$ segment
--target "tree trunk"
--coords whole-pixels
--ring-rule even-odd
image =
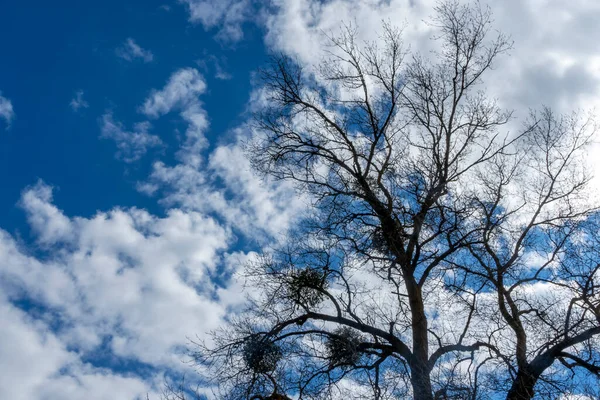
[[[422,294],[420,288],[411,275],[405,279],[408,294],[412,320],[413,355],[410,363],[411,371],[411,382],[415,400],[433,400],[433,393],[430,376],[429,359],[429,353],[427,321],[423,303]]]
[[[533,398],[534,394],[534,387],[537,381],[538,377],[534,374],[528,371],[522,372],[520,370],[508,393],[506,399],[509,400],[529,400]]]
[[[411,383],[413,391],[413,396],[414,400],[434,400],[428,365],[420,365],[419,366],[420,362],[411,363]]]

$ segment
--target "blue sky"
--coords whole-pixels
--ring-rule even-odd
[[[244,302],[241,282],[235,279],[245,261],[253,259],[262,247],[278,242],[305,205],[285,183],[263,182],[251,172],[240,143],[254,135],[247,123],[250,114],[264,102],[255,74],[273,52],[286,53],[309,67],[324,55],[324,32],[335,32],[346,21],[358,22],[361,40],[376,40],[382,19],[405,26],[406,43],[426,53],[432,28],[421,22],[432,13],[433,0],[199,0],[35,1],[5,1],[0,6],[0,321],[0,399],[135,399],[156,394],[165,373],[191,373],[181,361],[189,337],[205,337],[206,332],[217,327]],[[560,111],[600,106],[600,53],[597,48],[599,6],[583,0],[575,0],[567,10],[560,0],[507,0],[500,6],[491,2],[498,27],[516,39],[512,56],[498,65],[488,82],[488,90],[520,117],[543,103]]]

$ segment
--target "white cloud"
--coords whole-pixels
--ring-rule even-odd
[[[595,22],[600,16],[600,3],[586,0],[572,1],[567,9],[560,0],[511,0],[506,2],[489,2],[494,18],[494,28],[510,35],[515,42],[511,56],[499,57],[495,71],[487,78],[489,92],[507,107],[517,110],[519,118],[526,116],[529,107],[537,108],[543,103],[561,111],[595,107],[600,104],[600,53],[594,40],[600,32],[600,28]],[[413,1],[409,0],[335,0],[324,2],[316,0],[276,0],[274,11],[265,19],[267,44],[274,49],[296,56],[304,63],[314,63],[322,57],[325,43],[324,33],[337,33],[344,23],[352,23],[357,26],[360,40],[378,41],[382,21],[389,21],[404,28],[403,37],[406,45],[426,56],[434,44],[431,40],[432,27],[423,22],[433,14],[434,0]]]
[[[28,221],[33,230],[37,235],[37,241],[45,245],[50,245],[70,240],[73,232],[73,227],[70,221],[57,207],[52,204],[52,188],[40,181],[37,184],[25,190],[22,194],[20,205],[27,211]]]
[[[97,345],[103,335],[112,334],[111,348],[117,354],[152,363],[170,362],[176,347],[185,344],[186,338],[216,327],[224,311],[212,299],[215,289],[210,279],[221,262],[220,254],[228,245],[231,234],[212,219],[195,212],[187,213],[171,209],[163,219],[137,209],[117,209],[89,218],[68,218],[50,202],[51,188],[41,183],[35,187],[24,192],[22,203],[30,221],[49,222],[33,228],[37,235],[44,238],[51,237],[56,231],[56,220],[71,228],[68,235],[61,231],[65,251],[52,262],[43,262],[22,254],[12,239],[3,236],[0,258],[5,261],[10,257],[11,263],[0,262],[11,281],[23,287],[39,301],[60,312],[65,319],[77,324],[65,324],[60,337],[69,344],[85,348]],[[52,209],[52,218],[47,216]]]
[[[240,253],[224,254],[233,238],[231,232],[211,218],[193,211],[169,210],[163,218],[138,209],[116,209],[98,213],[90,218],[69,218],[52,203],[52,189],[41,182],[24,191],[21,202],[36,236],[52,257],[39,259],[29,254],[7,233],[0,229],[0,313],[3,323],[0,333],[0,397],[15,399],[36,398],[63,399],[94,398],[132,398],[146,393],[152,383],[135,376],[121,376],[107,369],[99,369],[81,360],[93,360],[97,351],[116,360],[133,360],[154,367],[157,374],[162,370],[183,371],[181,349],[188,344],[187,338],[203,335],[221,324],[227,308],[243,301],[241,292],[219,289],[212,280],[226,271],[234,273],[246,256]],[[41,310],[30,312],[36,319],[17,309],[11,302],[24,300],[44,306]],[[159,375],[150,379],[160,381]]]
[[[276,183],[263,180],[254,173],[240,143],[235,144],[218,146],[212,153],[209,158],[208,168],[220,181],[226,188],[224,197],[228,200],[218,204],[222,207],[221,212],[229,221],[250,236],[255,232],[263,230],[273,237],[284,237],[289,228],[292,221],[298,219],[305,206],[304,201],[293,189],[291,184]]]
[[[10,125],[15,116],[13,106],[11,101],[5,97],[2,96],[2,92],[0,92],[0,118],[4,119],[8,127],[10,127]]]
[[[150,62],[154,59],[153,53],[149,50],[144,49],[140,46],[131,38],[127,38],[124,44],[117,48],[116,51],[117,56],[130,62],[136,59],[142,59],[146,63]]]
[[[487,78],[489,92],[508,108],[517,110],[520,117],[524,117],[530,107],[537,108],[542,104],[551,106],[560,111],[582,108],[587,109],[600,107],[600,55],[594,39],[600,34],[600,28],[596,22],[600,16],[600,3],[587,0],[574,0],[567,9],[561,0],[509,0],[505,2],[482,2],[484,8],[488,3],[493,13],[495,29],[506,33],[514,39],[515,45],[510,57],[499,58],[496,71]],[[266,27],[266,43],[271,49],[297,56],[301,62],[310,63],[318,61],[323,55],[326,34],[338,32],[343,24],[353,23],[358,27],[359,39],[378,42],[382,21],[389,21],[404,29],[403,36],[406,46],[425,55],[437,45],[430,40],[433,28],[425,22],[432,16],[436,0],[333,0],[324,2],[319,0],[274,0],[268,8],[247,0],[212,1],[208,0],[179,0],[187,5],[191,21],[199,21],[208,29],[219,26],[226,29],[238,30],[237,37],[242,38],[241,23],[250,20]]]
[[[206,91],[206,84],[201,74],[195,68],[184,68],[173,73],[162,90],[153,90],[140,108],[140,112],[151,118],[157,118],[174,110],[178,110],[183,120],[187,122],[186,139],[177,155],[180,161],[197,168],[199,164],[199,154],[206,144],[205,133],[209,125],[208,118],[198,97]]]
[[[297,197],[290,185],[263,182],[252,171],[248,160],[243,153],[241,141],[228,145],[217,146],[204,163],[204,151],[206,143],[204,134],[209,125],[207,116],[198,97],[206,91],[206,84],[201,74],[194,68],[186,68],[174,72],[161,90],[153,90],[140,108],[140,112],[151,118],[158,118],[173,111],[178,111],[181,117],[188,125],[185,139],[177,153],[179,163],[170,166],[160,161],[155,163],[149,179],[138,184],[138,190],[149,195],[160,192],[162,197],[161,202],[170,207],[181,207],[186,210],[216,214],[228,225],[257,240],[279,237],[287,230],[291,221],[298,216],[302,202]],[[233,136],[240,139],[249,135],[249,130],[245,127],[235,131]]]
[[[69,104],[73,111],[77,112],[80,108],[88,108],[89,104],[83,98],[84,91],[83,90],[79,90],[75,93],[75,97],[71,100]]]
[[[152,90],[149,97],[145,101],[141,108],[141,112],[149,117],[156,118],[169,112],[175,108],[184,108],[197,102],[197,97],[206,91],[206,84],[203,78],[197,70],[192,68],[186,68],[179,70],[172,74],[164,88],[161,90]]]
[[[42,321],[32,319],[28,314],[13,306],[4,296],[0,294],[0,316],[2,323],[0,330],[0,398],[15,400],[44,399],[53,400],[74,400],[83,398],[98,400],[105,400],[118,398],[129,399],[141,398],[152,391],[148,383],[134,376],[125,376],[81,362],[77,353],[68,350],[63,342],[49,330],[48,326]]]
[[[151,148],[163,145],[161,140],[158,136],[148,133],[152,125],[146,121],[134,124],[132,131],[126,131],[122,124],[114,120],[111,112],[103,115],[102,119],[101,134],[101,138],[105,138],[114,140],[117,146],[117,157],[128,163],[134,162],[138,160]]]
[[[283,237],[291,222],[300,215],[303,204],[290,185],[263,181],[251,171],[251,167],[242,149],[241,139],[250,136],[250,130],[246,127],[234,130],[232,137],[239,139],[236,143],[218,146],[207,158],[204,152],[206,145],[205,133],[209,126],[208,118],[198,97],[206,92],[206,84],[201,74],[195,68],[186,68],[175,71],[161,90],[153,89],[138,110],[149,118],[158,118],[175,110],[188,125],[184,140],[176,154],[178,163],[170,166],[161,161],[156,162],[148,179],[138,183],[137,190],[149,195],[160,194],[160,202],[169,207],[180,207],[185,210],[194,211],[216,215],[228,225],[258,242]]]
[[[243,38],[242,24],[246,21],[252,18],[252,0],[178,0],[187,6],[190,21],[201,23],[206,30],[218,27],[217,38],[227,41],[237,41]]]
[[[485,76],[485,86],[481,88],[503,108],[514,111],[514,117],[505,128],[506,133],[516,133],[522,128],[521,124],[531,109],[539,109],[542,105],[549,106],[559,114],[581,109],[596,112],[600,109],[600,52],[595,39],[600,33],[600,25],[594,22],[600,18],[600,2],[577,0],[569,3],[568,9],[561,0],[511,0],[503,2],[483,1],[482,6],[490,5],[493,18],[492,36],[496,30],[506,33],[514,40],[514,46],[509,55],[500,56],[491,71]],[[437,44],[431,40],[433,28],[425,23],[433,14],[436,0],[366,0],[274,0],[268,14],[262,21],[266,31],[265,41],[271,51],[279,51],[293,56],[303,64],[308,70],[324,56],[326,39],[324,34],[338,34],[343,24],[351,23],[357,27],[359,40],[377,43],[380,39],[382,21],[388,21],[402,28],[405,47],[428,57]],[[596,191],[600,189],[600,160],[590,157],[590,168],[599,177],[592,183]],[[592,154],[600,149],[599,139],[588,151]]]
[[[600,71],[598,62],[600,55],[593,38],[600,34],[600,28],[593,22],[600,17],[600,3],[583,0],[577,0],[570,3],[568,8],[564,8],[564,3],[555,0],[521,1],[511,0],[502,4],[490,2],[497,28],[511,35],[515,42],[511,56],[500,59],[496,66],[494,76],[489,80],[490,88],[505,106],[516,110],[520,118],[526,115],[528,107],[539,108],[542,103],[564,113],[578,108],[589,109],[600,105]]]

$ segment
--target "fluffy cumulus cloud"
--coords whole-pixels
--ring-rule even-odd
[[[77,394],[91,393],[94,399],[117,398],[134,398],[150,390],[151,383],[132,375],[121,375],[87,361],[99,352],[111,355],[109,359],[141,363],[149,368],[181,370],[182,349],[189,338],[216,328],[221,322],[227,308],[242,301],[239,294],[228,292],[225,301],[220,300],[221,289],[214,282],[240,264],[245,255],[224,252],[232,239],[231,232],[211,218],[196,212],[169,210],[163,218],[138,209],[115,209],[97,214],[90,218],[68,217],[52,203],[52,189],[42,182],[24,191],[21,202],[36,238],[53,257],[40,259],[31,255],[8,233],[0,231],[0,313],[5,323],[0,331],[0,359],[16,360],[17,364],[3,364],[0,368],[0,398],[79,398]],[[23,386],[5,383],[14,379]]]
[[[600,56],[594,39],[600,31],[596,22],[600,16],[600,4],[594,1],[578,0],[571,2],[568,8],[559,0],[510,0],[506,2],[482,2],[482,7],[490,7],[493,14],[494,28],[510,36],[515,41],[510,55],[499,58],[487,81],[488,88],[503,106],[517,111],[517,117],[525,117],[530,108],[538,108],[543,104],[562,112],[580,108],[587,109],[597,108],[600,103]],[[254,21],[264,26],[266,43],[271,49],[289,54],[308,64],[317,62],[327,49],[326,35],[336,35],[344,25],[351,24],[357,28],[360,40],[377,42],[380,38],[382,22],[389,22],[403,29],[403,38],[407,49],[426,55],[437,46],[431,39],[434,27],[426,22],[433,14],[437,0],[327,0],[277,0],[252,4],[245,0],[212,1],[208,0],[180,0],[188,6],[190,19],[201,22],[207,28],[227,26],[227,14],[232,13],[239,16],[235,21],[244,20],[245,13],[237,10],[248,10],[252,6],[261,10],[252,14],[262,16]]]
[[[117,56],[127,61],[131,62],[137,59],[140,59],[146,63],[153,61],[154,57],[153,53],[149,50],[143,48],[135,42],[135,40],[131,38],[127,38],[125,42],[115,50]]]
[[[494,15],[495,25],[513,38],[514,44],[510,57],[503,58],[497,65],[493,90],[497,91],[499,100],[505,100],[506,106],[518,110],[530,107],[538,108],[541,103],[562,111],[566,111],[580,108],[587,109],[598,106],[600,99],[600,53],[595,49],[594,32],[599,33],[599,27],[592,22],[600,17],[600,3],[581,0],[573,1],[567,9],[563,3],[555,0],[525,1],[511,1],[503,4],[490,3]]]
[[[42,321],[32,319],[31,316],[14,306],[2,295],[0,299],[0,317],[4,323],[0,331],[0,360],[10,360],[10,363],[0,363],[0,397],[15,400],[42,399],[55,400],[84,398],[98,400],[105,400],[118,398],[129,399],[141,399],[147,394],[154,394],[149,384],[134,376],[116,374],[106,369],[96,367],[82,361],[77,353],[68,349],[65,344],[56,335],[49,331],[48,326]],[[8,239],[3,236],[2,240]]]
[[[37,184],[25,190],[22,194],[20,205],[25,209],[29,211],[27,215],[29,224],[36,234],[37,241],[41,244],[46,245],[56,244],[58,242],[69,241],[73,233],[73,228],[70,220],[52,203],[53,197],[52,188],[40,181]]]
[[[2,92],[0,92],[0,118],[4,119],[5,123],[9,126],[10,126],[11,122],[14,118],[15,114],[12,103],[10,100],[3,96],[2,97]]]
[[[138,160],[151,148],[159,146],[163,143],[158,136],[148,133],[152,125],[147,121],[141,122],[134,124],[132,131],[127,131],[121,122],[115,121],[111,112],[102,115],[101,126],[101,138],[113,140],[117,147],[116,157],[128,163],[134,162]]]

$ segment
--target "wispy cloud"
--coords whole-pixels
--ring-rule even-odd
[[[11,101],[5,97],[2,96],[2,92],[0,92],[0,118],[4,119],[8,127],[10,127],[10,125],[15,115],[13,107]]]
[[[218,28],[217,38],[227,41],[237,41],[243,38],[242,24],[246,21],[252,18],[252,0],[222,0],[218,1],[204,0],[178,0],[182,3],[186,4],[189,12],[189,19],[193,22],[199,22],[207,29]]]
[[[185,108],[192,103],[196,102],[198,96],[206,91],[206,84],[202,76],[196,69],[189,68],[179,70],[172,74],[164,88],[160,90],[152,90],[149,96],[144,102],[141,108],[141,112],[149,117],[156,118],[169,112],[175,108]]]
[[[199,162],[199,153],[206,143],[205,132],[208,128],[209,122],[198,96],[206,91],[206,83],[199,71],[193,68],[184,68],[173,73],[162,90],[153,90],[140,108],[140,112],[151,118],[157,118],[174,110],[179,111],[181,116],[188,124],[186,132],[186,140],[178,154],[179,159],[188,164],[197,166]]]
[[[77,112],[80,108],[88,108],[89,104],[83,98],[84,91],[83,90],[79,90],[75,93],[75,97],[71,99],[71,100],[69,104],[73,111]]]
[[[221,80],[228,80],[232,79],[232,75],[228,72],[225,66],[226,64],[226,58],[223,57],[219,58],[213,55],[208,56],[203,58],[196,61],[196,63],[204,72],[208,72],[210,70],[214,70],[214,78]]]
[[[128,61],[133,61],[138,58],[142,60],[147,63],[152,61],[154,57],[153,53],[149,50],[144,49],[136,43],[133,38],[127,38],[126,42],[116,49],[117,56]]]
[[[235,131],[235,135],[240,137],[240,141],[230,146],[219,145],[206,157],[206,142],[205,133],[209,126],[208,118],[198,97],[206,91],[206,84],[200,72],[193,68],[185,68],[174,72],[161,90],[152,90],[139,111],[150,118],[158,118],[175,110],[188,125],[185,142],[181,144],[177,154],[178,163],[171,165],[161,161],[155,162],[150,178],[138,184],[138,190],[148,195],[161,194],[163,203],[169,207],[180,207],[184,209],[218,214],[223,220],[241,232],[251,234],[254,241],[259,237],[274,237],[287,229],[292,219],[300,214],[302,202],[296,200],[295,192],[287,185],[271,182],[264,182],[251,171],[248,159],[243,154],[241,142],[249,139],[250,131],[245,127]],[[209,57],[204,61],[212,62],[216,60]],[[199,61],[199,65],[206,66],[206,62]]]
[[[124,128],[123,124],[113,119],[113,115],[110,112],[103,115],[102,119],[101,138],[107,138],[115,141],[118,150],[116,156],[125,162],[130,163],[139,160],[150,148],[159,146],[163,143],[158,136],[150,134],[149,131],[151,124],[147,121],[134,124],[132,131],[128,131]]]

